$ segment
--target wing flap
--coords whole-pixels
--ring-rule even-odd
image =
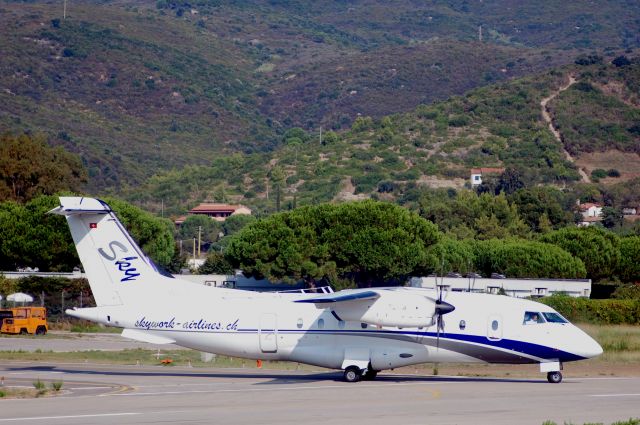
[[[335,293],[321,295],[310,298],[302,299],[294,302],[301,303],[326,304],[358,300],[371,300],[379,298],[380,296],[377,292],[366,290],[364,291],[342,291]]]

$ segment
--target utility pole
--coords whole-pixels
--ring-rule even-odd
[[[479,42],[482,42],[482,25],[480,25],[478,31],[478,36]]]
[[[194,264],[194,268],[196,264],[196,239],[194,236],[193,241],[193,252]]]
[[[66,10],[67,0],[64,0],[63,3],[63,20],[66,20]]]
[[[319,131],[319,140],[321,146],[322,144],[322,126],[320,126]]]
[[[201,254],[201,238],[202,226],[198,226],[198,258],[200,258]]]

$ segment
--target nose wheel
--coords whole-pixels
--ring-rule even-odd
[[[561,372],[557,371],[553,372],[548,372],[547,375],[547,379],[549,383],[560,383],[562,380],[562,376]]]

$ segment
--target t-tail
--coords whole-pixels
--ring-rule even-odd
[[[138,291],[129,291],[134,286],[146,286],[152,279],[166,279],[157,272],[152,261],[146,256],[127,232],[108,205],[104,202],[93,198],[75,197],[60,197],[60,206],[49,211],[66,217],[79,257],[84,267],[97,307],[125,305],[126,301],[126,294]]]

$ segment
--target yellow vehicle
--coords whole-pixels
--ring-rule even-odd
[[[16,307],[14,308],[0,309],[0,332],[10,334],[27,334],[44,335],[48,331],[48,327],[46,315],[46,309],[43,307]]]

